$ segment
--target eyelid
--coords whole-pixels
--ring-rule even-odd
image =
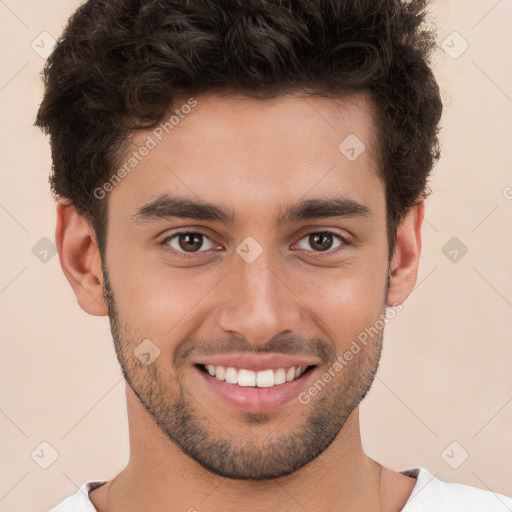
[[[197,257],[205,257],[205,255],[211,255],[212,252],[218,252],[218,249],[213,248],[189,253],[179,250],[177,250],[170,246],[170,241],[180,235],[188,234],[195,235],[201,235],[210,241],[215,246],[221,245],[216,242],[205,232],[199,228],[181,228],[166,236],[160,243],[161,247],[165,250],[170,252],[174,255],[186,259]]]
[[[339,239],[340,241],[340,245],[333,249],[329,249],[325,251],[319,251],[305,250],[309,253],[315,257],[317,256],[322,257],[322,255],[332,255],[336,254],[340,251],[346,246],[351,245],[351,241],[348,237],[328,228],[325,229],[319,228],[312,230],[310,230],[303,234],[297,243],[301,242],[305,238],[314,234],[328,234]],[[292,245],[295,247],[297,244]]]

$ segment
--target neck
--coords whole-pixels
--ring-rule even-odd
[[[381,466],[364,454],[360,437],[358,407],[354,410],[333,442],[321,455],[294,473],[275,479],[261,481],[228,479],[214,474],[206,470],[186,455],[162,433],[127,385],[127,398],[131,453],[128,465],[115,479],[94,491],[98,499],[90,499],[100,512],[141,512],[147,510],[154,512],[192,511],[206,509],[210,512],[261,511],[263,503],[265,510],[281,510],[285,512],[296,512],[314,508],[318,510],[342,512],[365,510],[373,512],[385,512],[381,499]]]

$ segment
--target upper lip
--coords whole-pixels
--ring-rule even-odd
[[[305,369],[308,366],[318,365],[319,361],[310,357],[304,357],[279,354],[231,354],[227,355],[207,356],[201,358],[197,358],[195,364],[210,365],[216,366],[233,367],[239,369],[245,369],[255,371],[270,369],[285,369],[293,367],[301,367]]]

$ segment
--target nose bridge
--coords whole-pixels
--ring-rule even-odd
[[[279,270],[279,263],[270,249],[262,250],[254,260],[245,256],[241,250],[248,247],[242,244],[239,248],[241,256],[237,255],[234,261],[234,266],[229,275],[228,291],[225,302],[221,305],[220,326],[226,331],[236,332],[248,339],[252,343],[264,343],[281,331],[296,329],[300,318],[299,302],[286,285],[285,277]],[[256,248],[249,245],[246,255]]]

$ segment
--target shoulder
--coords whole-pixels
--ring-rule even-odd
[[[89,498],[89,493],[98,487],[106,483],[106,480],[93,480],[84,483],[74,495],[69,496],[60,503],[51,509],[49,512],[97,512]]]
[[[512,512],[512,498],[486,490],[462,484],[445,482],[438,479],[427,470],[423,468],[408,469],[400,472],[405,475],[416,478],[417,482],[402,512]]]

